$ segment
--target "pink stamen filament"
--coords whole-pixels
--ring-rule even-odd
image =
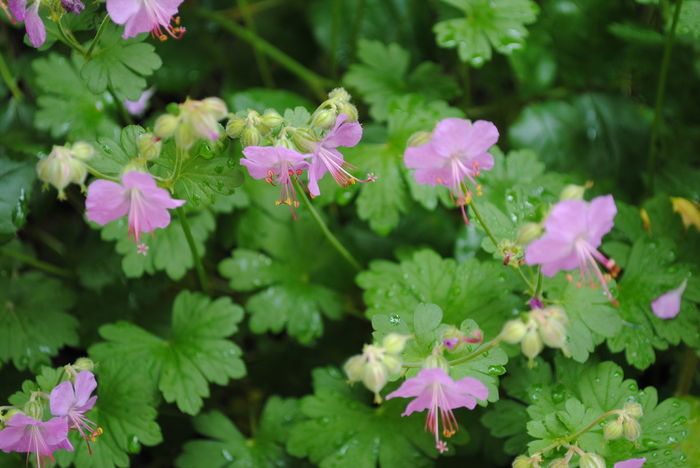
[[[365,183],[374,181],[375,177],[371,175],[365,181],[354,176],[344,168],[352,170],[354,166],[339,158],[334,154],[326,149],[321,147],[317,154],[336,182],[340,185],[345,187],[356,182]]]
[[[444,394],[442,387],[439,383],[432,383],[432,393],[431,404],[426,417],[425,429],[434,434],[436,447],[441,453],[447,451],[447,444],[439,438],[439,420],[438,411],[442,418],[443,424],[443,436],[448,438],[455,434],[458,429],[458,424]]]
[[[598,280],[598,284],[603,288],[605,294],[614,305],[618,305],[618,303],[612,295],[607,285],[606,279],[599,268],[597,260],[601,262],[607,269],[614,273],[616,268],[614,260],[608,259],[583,239],[578,239],[575,244],[575,249],[579,260],[580,284],[590,283],[594,288],[595,284],[594,278]]]

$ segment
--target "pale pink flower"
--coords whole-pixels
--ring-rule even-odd
[[[137,101],[124,100],[124,105],[129,114],[133,116],[139,116],[143,114],[148,106],[150,99],[153,95],[155,91],[153,88],[151,88],[144,91],[141,95]]]
[[[101,432],[96,424],[85,417],[86,412],[92,409],[97,399],[97,396],[92,396],[92,392],[96,389],[97,385],[94,375],[92,372],[86,370],[79,373],[75,378],[75,382],[65,381],[54,387],[50,394],[50,407],[51,413],[55,416],[63,417],[69,424],[69,428],[77,430],[87,443],[90,453],[92,453],[89,443],[89,439],[93,439]]]
[[[289,206],[295,220],[294,208],[298,206],[292,177],[300,178],[302,171],[308,168],[309,163],[305,161],[305,156],[293,150],[282,147],[271,147],[249,146],[243,149],[244,158],[240,158],[241,165],[245,166],[252,177],[256,179],[263,179],[271,185],[280,185],[280,199],[275,203],[278,205],[285,204]]]
[[[375,180],[373,176],[369,175],[367,180],[360,180],[347,171],[354,167],[345,161],[342,154],[335,148],[340,147],[352,147],[358,144],[362,137],[362,126],[357,122],[347,122],[347,114],[339,114],[334,126],[326,136],[316,144],[314,151],[310,154],[311,160],[308,176],[308,186],[310,193],[314,196],[320,195],[318,182],[326,172],[330,172],[335,181],[340,185],[347,186],[356,182],[367,182]]]
[[[167,209],[173,209],[185,204],[184,200],[173,199],[168,191],[157,186],[155,181],[150,174],[135,171],[131,171],[122,176],[121,184],[105,180],[98,180],[90,184],[86,201],[86,213],[88,220],[104,225],[128,214],[129,235],[139,244],[140,234],[154,231],[157,228],[166,228],[170,222],[170,215]]]
[[[443,369],[437,368],[421,369],[416,377],[408,379],[395,391],[387,395],[387,399],[398,397],[415,399],[408,404],[401,416],[407,416],[416,411],[428,410],[425,429],[434,434],[436,447],[441,453],[447,451],[447,444],[439,438],[439,418],[442,418],[443,428],[442,432],[443,436],[449,438],[457,431],[458,425],[452,410],[456,408],[463,407],[474,409],[477,403],[476,399],[483,400],[488,399],[488,390],[482,382],[472,377],[467,377],[454,382]]]
[[[35,0],[27,7],[27,0],[9,0],[8,3],[9,8],[16,20],[25,23],[25,29],[31,43],[36,48],[40,47],[46,41],[46,30],[43,22],[39,14],[40,0]]]
[[[404,162],[409,169],[415,169],[414,176],[418,184],[441,185],[449,187],[457,205],[461,208],[465,223],[469,225],[464,205],[470,202],[472,193],[465,183],[465,179],[475,185],[481,170],[491,170],[494,164],[494,157],[487,152],[498,140],[499,132],[493,123],[481,120],[474,122],[457,118],[446,118],[438,123],[429,142],[419,146],[407,147],[404,157]]]
[[[615,305],[616,303],[607,286],[607,278],[602,274],[597,262],[601,263],[615,276],[618,270],[613,259],[606,258],[599,250],[603,236],[611,230],[614,224],[613,220],[617,212],[612,194],[595,198],[590,203],[582,200],[564,200],[556,204],[544,223],[545,234],[531,243],[527,248],[525,256],[526,263],[530,265],[540,264],[542,273],[551,278],[558,272],[579,268],[580,280],[577,285],[588,284],[595,288],[594,276],[608,297]],[[570,275],[566,278],[571,279]]]
[[[634,459],[629,459],[624,461],[618,462],[614,465],[614,468],[640,468],[646,463],[646,458],[636,458]]]
[[[0,432],[0,450],[6,452],[35,453],[38,467],[42,467],[42,457],[49,457],[53,462],[53,452],[62,449],[72,451],[73,447],[67,438],[69,429],[66,421],[62,418],[53,418],[45,422],[40,421],[20,413],[17,413],[6,423],[6,427]]]
[[[145,32],[150,32],[152,36],[161,40],[167,39],[166,33],[172,37],[178,39],[184,34],[185,28],[178,25],[180,19],[175,17],[175,26],[170,25],[177,13],[179,6],[183,0],[107,0],[107,10],[113,23],[126,25],[122,38],[129,38]]]
[[[651,304],[652,310],[656,316],[662,319],[670,319],[676,317],[680,311],[681,299],[687,285],[687,279],[685,279],[678,288],[672,290],[656,298]]]

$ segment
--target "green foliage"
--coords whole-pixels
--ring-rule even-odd
[[[223,386],[232,378],[239,378],[245,375],[245,366],[240,358],[241,352],[239,347],[225,338],[235,333],[243,316],[243,310],[226,297],[213,301],[200,294],[184,291],[178,295],[173,305],[171,331],[166,340],[128,322],[121,322],[100,327],[100,335],[108,341],[90,347],[90,356],[97,361],[128,363],[143,374],[145,388],[158,387],[167,402],[175,402],[180,410],[189,414],[198,414],[203,404],[203,399],[209,396],[209,381]]]
[[[0,193],[0,245],[7,239],[25,224],[31,191],[35,178],[35,171],[33,165],[23,162],[19,162],[4,158],[0,158],[0,185],[3,189]]]
[[[537,4],[529,0],[444,0],[442,1],[458,9],[465,17],[450,19],[437,23],[434,27],[438,45],[447,48],[457,48],[460,60],[468,63],[477,68],[482,66],[492,58],[492,48],[501,53],[507,55],[518,49],[522,48],[528,33],[525,25],[535,22],[539,9]]]

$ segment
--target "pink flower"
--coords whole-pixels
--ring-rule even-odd
[[[50,394],[50,407],[51,413],[55,416],[63,417],[69,425],[70,429],[76,429],[88,444],[88,448],[91,453],[88,437],[85,430],[90,434],[90,439],[94,440],[101,432],[95,423],[85,418],[84,414],[93,408],[98,396],[92,396],[92,392],[96,389],[97,385],[94,375],[92,372],[86,370],[79,373],[76,377],[74,383],[67,381],[61,383],[55,387]]]
[[[618,270],[613,259],[607,258],[598,251],[603,236],[611,230],[614,224],[613,220],[617,211],[612,194],[595,198],[589,203],[582,200],[565,200],[556,204],[544,223],[546,231],[544,235],[530,244],[527,248],[525,258],[527,264],[531,265],[542,264],[541,272],[550,278],[562,270],[579,269],[581,281],[577,285],[588,283],[595,288],[594,274],[607,296],[614,304],[618,304],[611,295],[597,262],[601,263],[616,276]],[[570,275],[566,278],[571,279]]]
[[[19,21],[24,21],[25,25],[25,29],[32,45],[36,48],[40,47],[46,41],[46,30],[44,24],[39,15],[40,0],[35,0],[27,8],[27,0],[9,0],[8,5],[15,18]]]
[[[36,453],[37,465],[40,468],[42,457],[49,457],[53,462],[53,452],[62,449],[72,451],[73,447],[67,438],[68,434],[68,426],[64,418],[53,418],[49,421],[43,422],[19,413],[13,416],[6,424],[5,428],[0,433],[0,450],[5,452]]]
[[[618,462],[614,465],[614,468],[640,468],[646,463],[646,458],[636,458],[634,459],[629,459],[624,461]]]
[[[308,168],[309,163],[305,161],[305,156],[293,150],[282,147],[272,147],[248,146],[242,150],[245,157],[240,159],[241,165],[246,166],[251,176],[256,179],[263,179],[270,185],[281,185],[280,200],[275,203],[278,205],[285,204],[289,206],[295,219],[294,209],[298,204],[292,178],[301,176],[303,170]]]
[[[170,215],[167,209],[173,209],[184,204],[184,200],[173,199],[168,191],[157,186],[155,181],[150,174],[135,171],[131,171],[122,176],[122,184],[105,180],[98,180],[89,185],[86,203],[86,213],[89,220],[102,225],[122,217],[128,214],[129,235],[139,244],[140,233],[151,232],[158,228],[166,228],[170,222]],[[139,246],[139,252],[145,253],[144,246]]]
[[[320,195],[318,182],[326,172],[330,172],[336,182],[344,187],[357,182],[366,182],[373,181],[374,177],[369,175],[367,180],[360,180],[347,171],[354,167],[345,161],[343,156],[336,148],[340,146],[347,147],[352,147],[358,144],[362,137],[362,126],[357,122],[346,122],[348,115],[340,114],[337,118],[334,126],[326,136],[317,144],[311,155],[311,162],[309,170],[309,180],[308,185],[310,193],[314,196]]]
[[[488,391],[484,384],[475,378],[467,377],[455,382],[449,376],[445,371],[439,368],[422,369],[417,376],[406,380],[397,390],[386,396],[387,400],[396,397],[408,398],[415,397],[407,406],[401,416],[407,416],[416,411],[421,411],[428,409],[426,420],[426,429],[434,434],[436,447],[441,453],[447,451],[447,445],[439,437],[439,414],[442,418],[443,426],[443,435],[449,438],[457,431],[458,425],[452,410],[460,407],[475,408],[477,399],[485,401],[488,397]]]
[[[129,38],[145,32],[151,32],[152,36],[162,41],[168,39],[163,29],[173,38],[178,39],[184,34],[186,28],[179,26],[179,17],[175,18],[176,27],[171,25],[173,18],[178,12],[178,8],[183,0],[107,0],[107,10],[111,19],[117,24],[125,24],[123,38]]]
[[[143,114],[149,103],[150,99],[155,92],[153,88],[151,88],[144,91],[141,95],[137,101],[124,100],[124,105],[130,115],[135,116],[139,116]]]
[[[450,188],[457,205],[461,208],[465,223],[469,224],[464,207],[471,199],[471,192],[465,185],[465,178],[476,185],[475,177],[479,175],[481,170],[490,170],[494,164],[493,156],[487,152],[498,140],[499,132],[493,123],[481,120],[472,123],[467,120],[456,118],[447,118],[438,123],[429,142],[419,146],[407,148],[404,157],[406,167],[416,170],[413,175],[419,184],[442,185]]]
[[[652,310],[656,316],[662,319],[670,319],[676,317],[680,310],[682,293],[683,294],[687,285],[687,279],[685,279],[678,288],[672,290],[656,298],[651,304]]]

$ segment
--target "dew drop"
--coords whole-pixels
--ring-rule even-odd
[[[396,313],[392,313],[389,318],[389,322],[392,324],[396,326],[400,324],[401,320],[401,319],[400,315]]]

